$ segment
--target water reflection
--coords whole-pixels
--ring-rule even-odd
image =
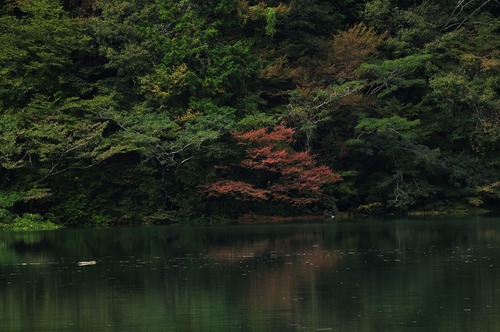
[[[500,219],[429,220],[406,220],[358,222],[316,225],[286,225],[223,227],[161,227],[90,230],[66,230],[36,233],[0,233],[0,331],[7,331],[184,331],[425,331],[500,331]],[[78,262],[96,260],[96,265],[79,266]]]

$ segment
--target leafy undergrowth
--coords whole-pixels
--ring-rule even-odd
[[[21,217],[17,217],[12,223],[4,224],[0,223],[0,229],[20,231],[26,231],[47,230],[51,230],[60,228],[60,226],[50,221],[43,220],[43,218],[39,215],[26,213]]]

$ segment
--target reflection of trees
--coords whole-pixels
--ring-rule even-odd
[[[308,234],[293,234],[286,237],[273,240],[263,239],[255,242],[248,241],[237,247],[229,246],[213,246],[206,255],[221,264],[237,266],[247,281],[245,295],[252,308],[273,307],[282,310],[291,310],[297,307],[303,299],[301,293],[312,292],[313,282],[324,269],[332,269],[342,257],[341,253],[323,250],[319,242],[322,238]]]
[[[177,330],[212,331],[239,329],[250,331],[291,330],[293,324],[311,330],[329,326],[335,331],[474,330],[494,331],[500,328],[498,319],[500,280],[499,225],[493,222],[428,222],[424,220],[416,223],[400,222],[373,222],[301,226],[213,228],[159,228],[39,233],[27,238],[0,235],[0,310],[0,330],[13,331],[59,328],[73,324],[81,329],[107,325],[135,327],[161,331]],[[78,268],[75,263],[81,258],[98,258],[98,265]],[[19,262],[34,262],[36,257],[56,264],[20,265]],[[47,317],[55,318],[48,323]]]

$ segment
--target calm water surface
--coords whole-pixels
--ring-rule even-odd
[[[199,227],[182,227],[178,226],[89,230],[66,230],[32,233],[0,232],[0,331],[344,331],[500,331],[500,218],[471,218],[465,219],[428,219],[255,226]],[[96,260],[96,265],[78,266],[78,262]]]

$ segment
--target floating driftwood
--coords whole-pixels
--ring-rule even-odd
[[[96,263],[96,261],[82,261],[77,263],[78,266],[82,266],[95,265]]]

